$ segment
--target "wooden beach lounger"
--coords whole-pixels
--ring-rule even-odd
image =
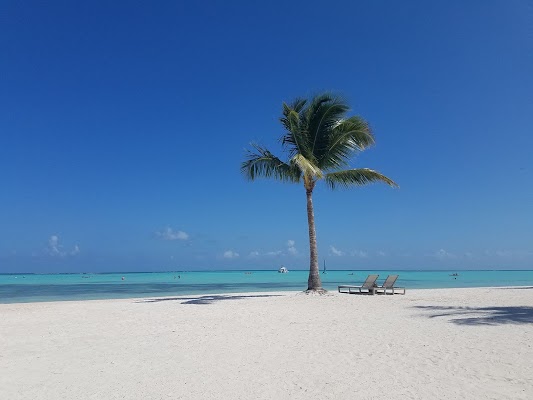
[[[381,294],[389,294],[394,295],[396,292],[396,290],[400,290],[404,292],[400,294],[405,295],[406,289],[405,287],[394,287],[394,285],[399,275],[389,275],[386,279],[382,286],[374,288],[374,292],[378,294],[383,293]],[[390,291],[390,293],[387,293],[387,291]]]
[[[375,283],[379,276],[380,275],[368,275],[364,283],[360,286],[356,286],[344,285],[338,286],[338,293],[361,294],[374,294],[374,287]]]

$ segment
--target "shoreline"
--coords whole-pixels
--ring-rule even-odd
[[[27,301],[9,302],[3,302],[0,298],[0,307],[8,305],[25,304],[58,303],[67,303],[78,302],[83,303],[87,302],[108,301],[146,300],[151,299],[188,296],[191,297],[214,296],[238,296],[258,294],[270,294],[275,293],[280,295],[299,294],[307,295],[304,288],[300,290],[274,290],[239,292],[213,292],[201,294],[195,293],[168,294],[149,296],[142,294],[138,296],[128,297],[116,297],[88,299],[72,299],[50,300]],[[406,287],[407,293],[422,291],[436,291],[443,290],[455,291],[479,289],[533,289],[533,285],[523,285],[519,286],[486,286],[443,288],[412,288]],[[337,290],[328,289],[325,295],[338,294]],[[382,296],[382,294],[376,294],[376,296]],[[351,294],[357,296],[359,294]]]
[[[156,296],[189,295],[200,295],[206,293],[217,293],[291,291],[301,291],[307,288],[308,271],[293,271],[286,274],[281,274],[274,271],[256,271],[251,273],[244,271],[191,272],[187,273],[145,273],[86,275],[81,274],[35,275],[22,276],[8,275],[0,276],[0,303],[21,303],[49,301],[134,298]],[[397,285],[409,289],[425,289],[475,287],[533,286],[533,271],[469,271],[465,270],[457,272],[413,271],[407,272],[379,270],[353,272],[332,270],[325,274],[321,274],[322,285],[325,290],[336,291],[339,285],[352,285],[361,284],[369,274],[379,274],[378,285],[382,283],[389,274],[399,274]]]
[[[37,400],[54,398],[161,399],[215,398],[220,399],[334,399],[359,393],[364,398],[383,398],[383,388],[394,397],[413,399],[527,399],[533,397],[533,347],[533,287],[431,289],[408,289],[406,295],[380,296],[338,294],[332,290],[323,296],[307,295],[300,291],[233,293],[95,300],[0,304],[0,341],[3,350],[0,356],[0,398]]]

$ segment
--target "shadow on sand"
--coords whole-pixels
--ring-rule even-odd
[[[181,304],[190,304],[201,305],[212,304],[215,302],[226,300],[237,300],[249,298],[279,297],[282,295],[205,295],[207,296],[193,297],[169,297],[161,298],[145,299],[135,302],[138,303],[150,303],[166,301],[181,301]]]
[[[508,307],[455,307],[433,306],[415,306],[415,308],[434,313],[430,314],[423,314],[429,318],[445,317],[452,316],[450,322],[459,325],[468,325],[472,326],[481,325],[525,324],[529,324],[533,323],[533,307],[524,306]]]

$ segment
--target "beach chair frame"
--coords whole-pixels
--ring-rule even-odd
[[[375,295],[375,283],[380,275],[374,274],[368,275],[368,276],[363,284],[359,286],[349,285],[342,285],[338,286],[338,293],[357,294],[368,294]]]
[[[377,294],[383,294],[387,295],[388,294],[392,295],[397,294],[401,294],[405,295],[406,291],[406,287],[395,287],[394,285],[398,279],[399,275],[389,275],[384,282],[382,286],[374,288],[374,293]],[[398,293],[395,292],[398,290]],[[390,293],[387,292],[390,291]]]

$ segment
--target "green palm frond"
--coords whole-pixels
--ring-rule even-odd
[[[268,150],[256,144],[252,143],[251,145],[255,150],[256,152],[248,150],[246,159],[241,165],[241,171],[248,179],[253,180],[260,177],[264,177],[267,178],[272,177],[279,180],[297,183],[300,182],[301,176],[301,171],[295,164],[288,164],[282,161]]]
[[[308,100],[300,98],[298,98],[289,104],[283,102],[282,108],[283,106],[282,115],[283,115],[280,119],[286,130],[291,131],[291,125],[288,121],[288,117],[291,112],[296,112],[298,115],[305,106]]]
[[[359,150],[363,150],[368,147],[375,143],[373,135],[369,126],[367,122],[362,118],[357,116],[353,116],[340,122],[340,123],[336,129],[339,132],[350,136],[350,138],[353,142],[354,146]]]
[[[327,170],[341,168],[347,166],[350,158],[355,151],[361,151],[375,143],[374,139],[367,122],[363,119],[359,117],[352,117],[339,122],[335,128],[331,130],[329,137],[329,141],[321,157],[317,162],[320,167]]]
[[[379,182],[385,183],[393,187],[399,187],[394,181],[378,172],[367,168],[362,168],[358,169],[353,169],[328,173],[325,176],[325,182],[331,189],[335,189],[337,187],[343,187],[348,188],[348,187],[365,185],[370,183]]]
[[[298,153],[303,154],[309,154],[309,150],[308,141],[305,128],[301,123],[299,114],[296,111],[292,110],[287,115],[283,123],[288,127],[286,134],[281,137],[281,141],[282,145],[289,155],[291,157]]]
[[[308,128],[310,145],[315,159],[321,158],[328,145],[330,132],[343,120],[345,115],[349,108],[347,104],[339,98],[327,94],[315,98],[307,110],[306,116],[308,123]]]
[[[291,102],[289,106],[289,108],[299,113],[302,111],[307,103],[307,100],[303,98],[297,98]]]
[[[280,120],[287,132],[280,138],[283,148],[288,152],[289,159],[293,157],[297,154],[302,154],[308,158],[312,158],[312,154],[310,150],[309,141],[307,134],[307,129],[306,120],[301,117],[300,112],[307,102],[304,100],[297,99],[290,106],[284,103],[283,106],[283,116]]]

